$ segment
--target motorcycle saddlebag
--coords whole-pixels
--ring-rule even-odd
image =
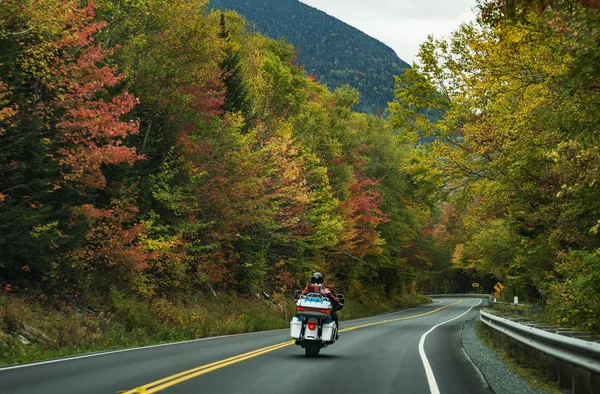
[[[299,339],[300,337],[301,330],[302,326],[302,320],[298,317],[293,317],[290,323],[290,335],[292,338]]]
[[[331,321],[323,323],[322,330],[322,341],[327,342],[331,342],[334,340],[335,330],[335,322]]]

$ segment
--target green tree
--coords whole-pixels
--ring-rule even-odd
[[[547,289],[558,278],[564,278],[561,260],[577,261],[580,265],[594,260],[564,257],[579,253],[593,253],[600,246],[597,234],[599,190],[596,182],[599,171],[597,133],[600,114],[592,103],[598,100],[597,79],[598,46],[594,44],[599,29],[597,8],[577,2],[556,2],[558,6],[534,13],[524,6],[516,18],[507,14],[487,15],[477,24],[463,25],[448,41],[430,38],[420,49],[422,64],[404,74],[397,82],[397,102],[390,106],[393,122],[402,137],[409,143],[432,141],[415,152],[416,170],[434,180],[440,180],[448,196],[464,213],[465,233],[461,233],[455,256],[455,262],[503,277],[524,291],[532,289],[530,296],[536,296],[536,288]],[[432,119],[424,115],[435,110],[440,115]]]

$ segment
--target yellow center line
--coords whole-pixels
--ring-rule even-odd
[[[197,372],[186,375],[178,379],[173,380],[147,391],[149,393],[153,393],[164,389],[195,377],[232,364],[270,352],[293,344],[293,341],[289,341],[288,343],[284,343],[275,348],[271,348],[251,354],[250,355],[233,360],[220,364],[214,366]]]
[[[128,391],[124,391],[120,394],[133,394],[143,392],[155,392],[153,391],[148,391],[148,389],[161,384],[162,383],[199,371],[227,363],[227,365],[232,363],[250,358],[254,355],[258,355],[290,345],[294,343],[293,341],[285,341],[287,342],[280,343],[235,356],[204,365],[188,370],[172,375]]]
[[[427,312],[415,315],[404,317],[387,320],[376,322],[350,327],[345,328],[340,330],[340,332],[345,332],[353,330],[372,326],[386,323],[399,321],[411,319],[418,317],[420,317],[434,313],[446,308],[462,303],[464,301],[460,300],[458,301]]]
[[[230,365],[276,350],[292,345],[295,341],[287,341],[239,355],[207,364],[175,374],[128,391],[120,392],[123,394],[149,393],[154,393],[187,380]],[[341,329],[340,332],[346,332],[361,328],[387,323],[411,319],[431,314],[463,302],[461,299],[460,301],[449,304],[427,312],[415,315],[365,324]]]

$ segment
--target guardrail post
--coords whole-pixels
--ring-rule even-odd
[[[558,382],[560,387],[568,389],[572,388],[573,368],[569,362],[561,360],[558,360]]]
[[[521,362],[521,363],[526,362],[528,361],[526,355],[526,348],[527,346],[519,342],[520,341],[513,340],[514,345],[513,346],[514,352],[515,350],[517,360]]]
[[[595,373],[591,373],[591,388],[593,393],[600,393],[600,374]]]
[[[492,329],[488,326],[485,327],[489,330],[487,331],[491,331],[492,337],[495,343],[497,343],[501,346],[503,347],[504,345],[504,334],[496,330]]]
[[[512,351],[513,347],[513,342],[512,338],[507,335],[506,336],[503,332],[502,335],[502,342],[505,349],[509,351]]]
[[[548,381],[557,382],[558,380],[558,364],[557,359],[549,355],[544,354],[544,358],[546,366],[546,378]]]
[[[527,345],[523,345],[523,353],[524,361],[526,365],[532,368],[537,368],[537,364],[540,357],[539,352],[533,348]]]
[[[581,367],[573,366],[572,391],[573,394],[588,394],[592,393],[591,382],[591,375],[589,371]]]

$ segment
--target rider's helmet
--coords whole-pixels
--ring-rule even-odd
[[[322,284],[323,282],[323,276],[321,273],[317,272],[316,272],[312,275],[311,279],[311,283],[314,284]]]

